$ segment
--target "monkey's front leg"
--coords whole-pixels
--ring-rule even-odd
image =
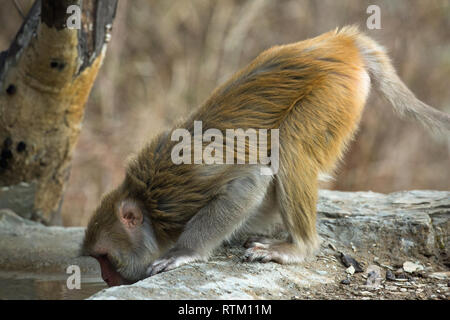
[[[174,269],[182,265],[187,264],[193,262],[206,259],[191,249],[185,248],[177,248],[176,246],[170,250],[166,253],[161,258],[157,260],[148,268],[147,273],[148,276],[152,276],[156,274]]]
[[[242,225],[262,202],[269,185],[272,178],[268,176],[263,176],[259,175],[259,167],[252,167],[247,174],[225,186],[225,191],[198,212],[187,224],[183,232],[177,241],[174,247],[157,260],[148,268],[147,273],[150,276],[179,267],[190,262],[206,260],[212,251],[218,246],[238,228]]]

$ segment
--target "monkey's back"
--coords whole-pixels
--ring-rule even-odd
[[[354,40],[358,33],[356,29],[346,28],[339,32],[333,31],[312,39],[292,44],[275,47],[264,52],[231,79],[215,90],[203,106],[174,128],[185,128],[193,135],[194,121],[202,121],[202,131],[214,128],[225,134],[226,129],[279,129],[280,163],[279,179],[291,178],[315,181],[319,172],[328,172],[333,166],[356,128],[369,88],[369,79]],[[184,164],[176,165],[171,160],[171,152],[176,142],[171,140],[169,131],[155,138],[130,164],[127,173],[127,178],[137,191],[144,194],[143,198],[149,199],[147,205],[149,213],[161,229],[178,234],[193,215],[219,193],[221,189],[245,170],[242,166]]]
[[[347,27],[339,31],[335,30],[314,38],[292,44],[274,47],[262,53],[244,69],[237,73],[227,82],[215,90],[207,102],[182,125],[190,128],[194,120],[203,121],[203,129],[215,128],[224,131],[228,129],[280,129],[280,158],[293,156],[308,162],[320,171],[330,170],[341,154],[347,141],[351,139],[359,121],[361,113],[369,91],[370,81],[355,40],[359,33],[356,28]]]

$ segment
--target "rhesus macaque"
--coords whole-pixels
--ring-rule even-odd
[[[241,230],[255,232],[280,217],[290,237],[283,241],[255,236],[245,243],[244,261],[275,262],[283,264],[300,262],[320,246],[316,230],[316,205],[319,174],[331,173],[356,130],[373,81],[378,89],[390,102],[399,114],[416,119],[428,128],[447,135],[450,129],[450,116],[430,107],[417,99],[398,77],[383,47],[353,27],[345,27],[301,42],[274,47],[262,53],[251,63],[214,91],[204,105],[174,128],[185,128],[192,133],[194,121],[202,121],[203,130],[215,128],[223,132],[227,129],[279,129],[279,170],[271,175],[260,175],[261,164],[174,164],[170,154],[177,141],[171,141],[171,130],[160,134],[151,142],[129,163],[123,183],[104,197],[88,225],[82,249],[83,254],[97,258],[101,264],[103,278],[110,286],[133,282],[194,261],[206,260],[214,249]],[[247,143],[245,151],[249,153],[250,147]]]

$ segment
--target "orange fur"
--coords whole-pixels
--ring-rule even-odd
[[[262,249],[254,248],[254,259],[271,260],[282,262],[297,262],[317,248],[316,216],[317,182],[319,173],[328,173],[333,170],[356,131],[369,92],[370,80],[374,81],[382,92],[392,103],[395,109],[420,121],[429,127],[439,127],[445,130],[449,127],[449,116],[431,108],[415,98],[398,77],[382,47],[353,27],[345,27],[339,31],[334,30],[314,38],[292,44],[274,47],[262,53],[251,63],[214,91],[210,98],[202,106],[174,128],[186,128],[192,135],[194,121],[202,121],[203,131],[212,128],[218,129],[223,133],[228,129],[279,129],[280,148],[279,152],[280,168],[274,179],[277,201],[284,223],[290,235],[290,241],[284,243],[268,244]],[[177,142],[171,141],[169,131],[161,134],[145,147],[129,164],[124,183],[104,199],[88,226],[84,247],[92,247],[102,230],[108,234],[117,229],[117,218],[115,212],[119,202],[131,198],[148,219],[160,248],[165,248],[176,242],[194,216],[204,208],[225,194],[231,183],[247,175],[252,182],[248,165],[236,165],[174,164],[171,159],[171,150]],[[141,258],[136,248],[143,248],[121,240],[122,235],[117,242],[123,242],[122,249],[135,255],[128,262],[120,261],[130,275],[144,269],[144,259],[147,264],[151,257]],[[217,228],[212,217],[203,230]],[[238,210],[245,211],[241,206],[235,206]],[[251,146],[246,145],[247,154]],[[221,216],[218,221],[227,220]]]

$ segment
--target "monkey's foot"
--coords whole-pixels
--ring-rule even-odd
[[[303,251],[297,246],[292,243],[286,242],[280,242],[276,240],[268,239],[264,239],[268,241],[255,241],[251,242],[247,241],[245,245],[248,245],[247,249],[244,254],[243,260],[247,262],[268,262],[273,261],[281,264],[296,263],[304,261],[305,255]]]
[[[267,247],[268,245],[273,244],[279,243],[282,241],[269,238],[261,236],[252,236],[247,239],[243,246],[246,248],[257,247]]]
[[[183,265],[191,262],[203,260],[199,255],[194,253],[191,249],[174,249],[170,250],[159,259],[153,262],[147,270],[147,275],[152,276],[162,272],[168,271],[176,268]]]

